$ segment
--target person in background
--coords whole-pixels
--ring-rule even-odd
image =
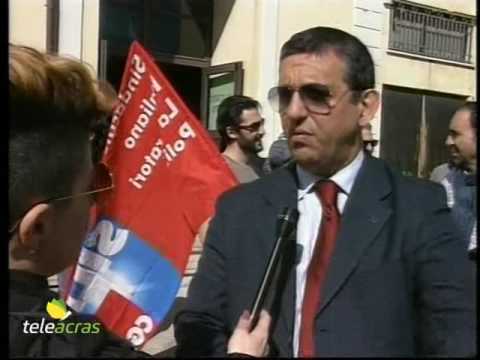
[[[239,182],[242,183],[253,181],[264,175],[263,167],[265,159],[257,154],[263,150],[262,138],[265,134],[264,127],[264,120],[260,114],[260,104],[255,100],[246,96],[234,95],[224,99],[219,105],[217,115],[217,126],[220,136],[220,150],[227,163]]]
[[[268,158],[266,160],[264,165],[264,169],[265,173],[269,173],[276,169],[286,165],[291,161],[291,156],[290,152],[288,148],[288,141],[286,136],[283,131],[276,140],[272,144],[269,150]]]
[[[29,47],[10,45],[9,50],[9,214],[8,244],[9,260],[9,351],[10,357],[148,357],[146,353],[136,351],[125,341],[108,332],[96,318],[68,312],[64,323],[75,323],[68,331],[47,333],[39,329],[50,317],[45,308],[59,295],[49,290],[47,278],[75,263],[88,230],[90,209],[93,204],[102,205],[115,185],[108,167],[99,162],[101,151],[98,147],[105,139],[98,138],[106,118],[110,116],[116,100],[115,92],[109,85],[95,80],[85,66],[77,61],[55,55],[45,54]],[[252,330],[248,314],[243,315],[228,346],[229,352],[236,356],[261,356],[267,337],[270,320],[268,313],[263,312],[258,325]],[[94,333],[85,333],[85,328],[94,329]]]
[[[208,231],[203,254],[189,290],[186,305],[174,322],[179,356],[224,356],[227,348],[227,340],[244,308],[253,303],[278,233],[278,217],[285,207],[299,210],[296,237],[296,254],[288,253],[287,277],[275,299],[280,312],[272,312],[273,320],[268,355],[283,357],[410,357],[427,356],[459,357],[476,355],[476,323],[468,289],[473,285],[464,243],[457,232],[441,185],[403,176],[381,159],[364,155],[361,128],[371,121],[379,107],[379,95],[375,88],[374,62],[366,46],[357,38],[339,29],[316,27],[294,34],[282,47],[280,56],[279,83],[269,91],[268,97],[273,109],[279,112],[294,163],[258,180],[235,188],[220,197]]]
[[[434,169],[431,175],[431,180],[441,183],[444,187],[446,191],[448,205],[451,207],[454,219],[462,234],[463,239],[471,258],[476,260],[476,247],[477,209],[477,113],[476,102],[470,101],[462,105],[454,114],[450,121],[448,135],[446,139],[445,144],[449,152],[450,158],[448,164],[443,164]]]

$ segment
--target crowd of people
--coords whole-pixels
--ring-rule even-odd
[[[434,170],[431,181],[403,176],[384,161],[371,155],[378,141],[373,138],[371,124],[381,100],[376,90],[373,60],[364,43],[347,32],[327,27],[315,27],[294,34],[281,48],[278,84],[267,93],[271,107],[280,114],[283,132],[272,145],[267,160],[260,157],[264,127],[259,101],[240,94],[226,98],[219,106],[217,121],[221,141],[220,152],[240,184],[218,198],[214,215],[203,231],[204,246],[198,268],[190,286],[186,300],[174,321],[178,357],[217,356],[244,357],[429,356],[476,356],[476,102],[468,102],[457,110],[451,121],[446,144],[451,154],[450,162]],[[48,288],[47,278],[75,263],[88,228],[90,206],[103,201],[114,185],[109,170],[99,161],[105,135],[105,123],[115,105],[116,93],[108,84],[95,80],[81,62],[21,46],[9,45],[9,271],[10,275],[9,314],[10,356],[67,357],[149,357],[103,329],[97,337],[84,334],[52,334],[47,336],[25,333],[24,322],[35,322],[45,316],[45,304],[55,296]],[[285,207],[297,209],[300,215],[296,227],[296,254],[288,254],[284,282],[276,291],[276,307],[262,312],[256,324],[247,310],[254,299],[275,240],[279,215]],[[93,323],[98,320],[78,313],[68,319],[80,323]]]

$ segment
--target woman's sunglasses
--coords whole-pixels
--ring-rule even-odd
[[[41,201],[36,202],[30,206],[14,224],[10,227],[9,234],[12,234],[18,227],[26,214],[34,207],[40,204],[46,204],[54,202],[68,200],[84,196],[90,196],[92,200],[98,204],[106,203],[107,199],[108,191],[114,188],[113,176],[108,167],[103,163],[97,163],[94,169],[92,181],[89,190],[75,194],[51,197]]]

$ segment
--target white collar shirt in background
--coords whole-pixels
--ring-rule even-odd
[[[296,296],[293,343],[294,356],[298,356],[299,339],[299,335],[301,320],[301,312],[307,276],[307,269],[312,257],[321,221],[322,217],[322,210],[319,199],[313,189],[314,185],[320,178],[304,170],[297,164],[296,168],[299,182],[298,197],[298,204],[299,218],[297,226],[297,247],[302,248],[301,258],[296,268]],[[342,213],[352,188],[354,181],[363,162],[364,158],[364,154],[361,150],[352,162],[332,176],[329,179],[336,183],[340,190],[337,197],[337,206],[341,215]]]

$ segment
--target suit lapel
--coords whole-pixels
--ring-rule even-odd
[[[357,265],[364,251],[375,238],[391,214],[391,209],[385,206],[383,200],[392,191],[382,163],[374,159],[366,157],[351,192],[343,213],[341,227],[323,291],[324,297],[319,313],[325,308]],[[260,192],[271,211],[278,215],[286,207],[297,208],[297,181],[294,162],[289,167],[279,170],[272,181],[264,183],[265,187]],[[272,334],[272,342],[284,356],[292,356],[293,352],[292,344],[287,341],[292,338],[295,312],[295,292],[296,276],[295,267],[292,268],[283,294],[281,310],[275,327]]]
[[[322,296],[323,300],[316,316],[326,307],[358,264],[363,252],[375,238],[391,214],[391,209],[387,207],[383,201],[392,190],[382,163],[376,160],[366,157],[355,182],[343,212],[340,229],[326,277]]]
[[[291,166],[278,170],[276,174],[272,176],[272,181],[264,183],[265,187],[262,189],[261,194],[266,202],[266,206],[277,216],[286,207],[297,209],[297,182],[294,163]],[[277,321],[273,329],[272,338],[273,345],[277,348],[282,356],[288,355],[291,356],[293,351],[292,347],[288,342],[293,333],[293,327],[295,307],[295,267],[293,266],[288,276],[283,293],[282,297],[280,310]],[[268,247],[273,248],[273,241]],[[276,232],[276,228],[270,231]],[[276,237],[272,237],[274,242]]]

